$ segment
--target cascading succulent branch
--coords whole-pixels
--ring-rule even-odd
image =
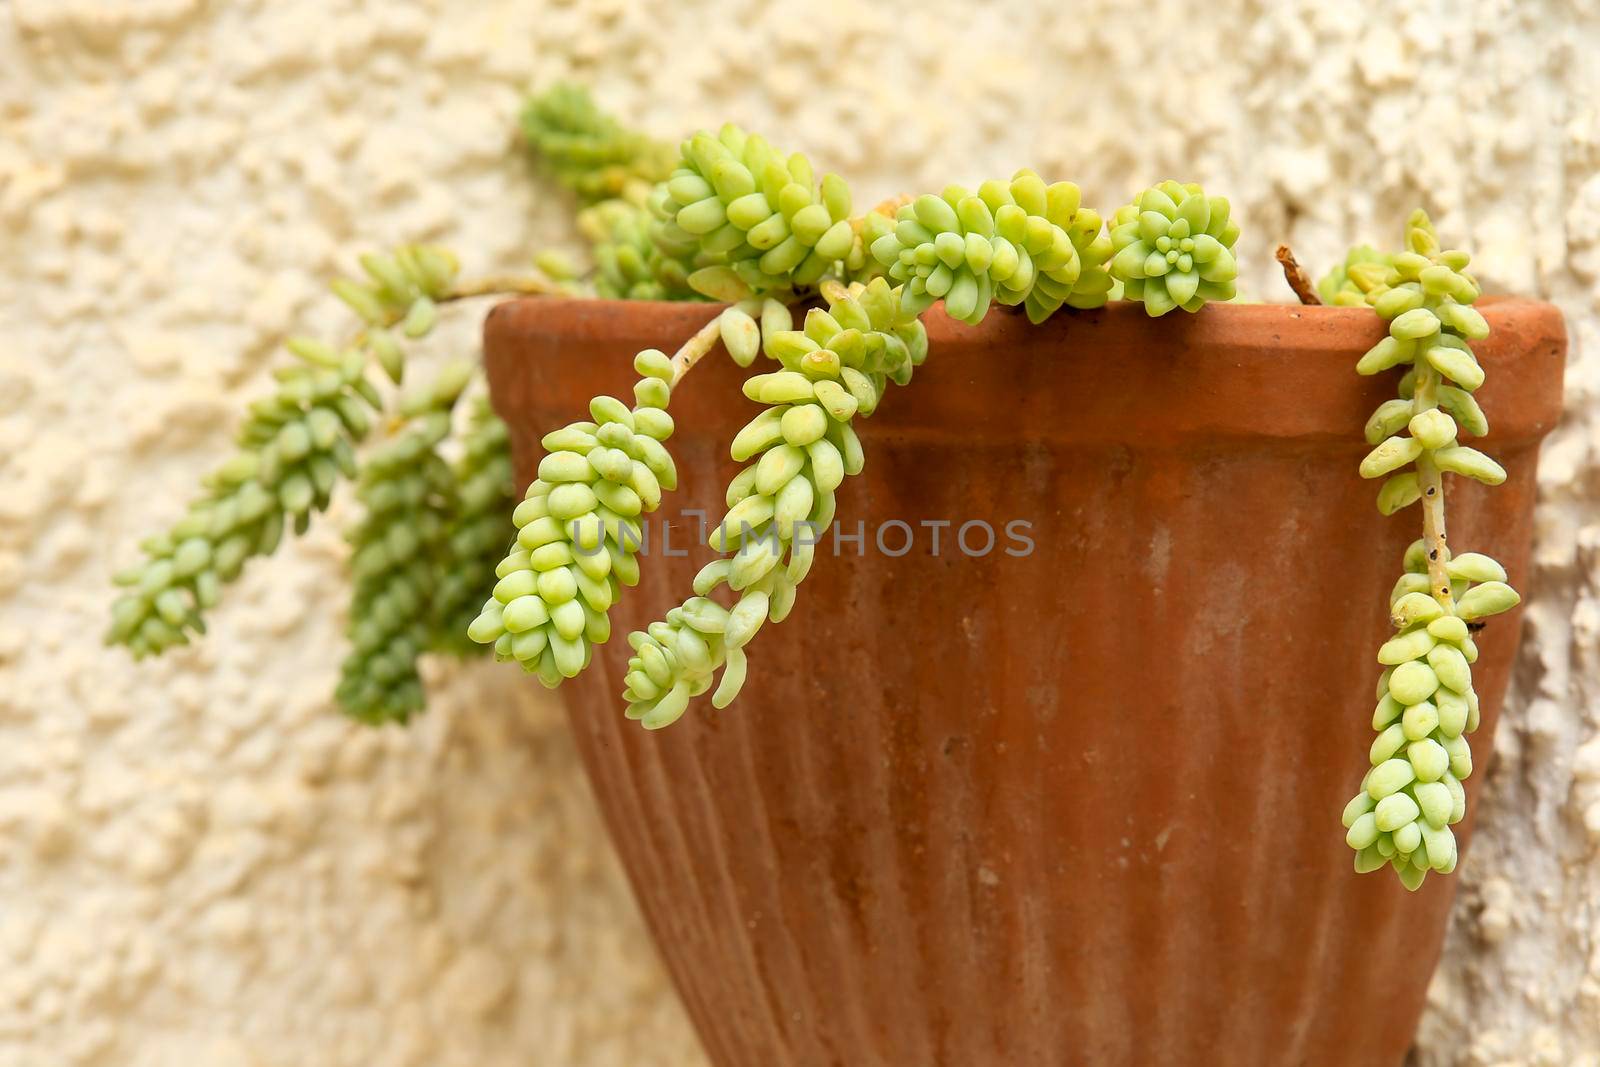
[[[371,374],[375,367],[396,386],[405,374],[407,346],[432,332],[443,304],[477,296],[581,292],[560,255],[541,253],[531,275],[461,281],[455,255],[434,245],[405,245],[390,253],[361,256],[362,279],[335,279],[331,291],[355,313],[359,325],[344,343],[294,337],[286,345],[298,362],[277,370],[275,393],[252,404],[238,436],[239,452],[206,478],[187,515],[169,530],[140,542],[147,559],[114,579],[127,590],[113,603],[107,642],[125,645],[138,657],[164,652],[205,632],[204,616],[253,556],[272,554],[287,529],[305,533],[314,513],[327,508],[340,480],[354,480],[365,515],[352,531],[351,644],[335,694],[344,712],[367,722],[404,721],[424,704],[416,664],[427,651],[467,657],[485,650],[466,635],[515,529],[510,518],[515,501],[506,429],[480,399],[468,422],[453,468],[445,457],[457,420],[450,414],[469,377],[460,367],[449,370],[433,387],[395,405]],[[581,215],[603,263],[609,248],[612,278],[636,268],[630,256],[615,249],[618,236],[649,224],[644,198],[670,167],[674,150],[600,113],[581,89],[559,87],[531,99],[522,117],[524,135],[545,166],[586,205]],[[696,297],[679,281],[666,290],[615,283],[612,295]],[[378,428],[384,439],[364,462],[357,447]]]
[[[333,288],[366,323],[352,343],[342,347],[302,337],[289,340],[288,349],[300,362],[277,370],[278,387],[271,396],[254,402],[237,437],[239,451],[203,481],[203,492],[172,530],[143,541],[146,564],[117,574],[115,581],[129,589],[113,603],[109,640],[127,645],[136,656],[159,653],[205,631],[203,614],[217,602],[222,584],[237,578],[249,557],[273,553],[286,526],[304,533],[314,512],[326,508],[338,481],[358,475],[355,445],[366,436],[385,401],[366,373],[375,361],[398,383],[404,362],[400,337],[417,339],[433,328],[439,300],[448,298],[458,269],[448,252],[428,246],[406,246],[391,257],[365,256],[362,263],[372,280],[367,284],[341,279]]]
[[[531,99],[522,115],[523,137],[547,171],[576,197],[594,268],[582,276],[552,251],[535,257],[536,274],[463,283],[451,254],[426,245],[361,259],[365,280],[337,280],[332,289],[361,319],[349,342],[289,341],[299,363],[279,371],[276,393],[251,405],[237,455],[206,480],[187,517],[144,544],[146,562],[122,574],[108,639],[144,656],[187,642],[250,557],[272,553],[287,526],[302,533],[342,479],[354,479],[364,515],[352,532],[351,645],[336,695],[347,714],[368,722],[404,721],[423,707],[419,656],[490,650],[553,686],[582,672],[611,633],[611,609],[639,578],[645,519],[676,486],[668,409],[675,387],[719,345],[742,368],[770,360],[742,389],[761,408],[730,444],[741,470],[726,490],[727,513],[707,537],[715,552],[681,605],[629,636],[625,712],[650,729],[674,723],[702,693],[725,708],[747,682],[747,649],[761,628],[789,615],[848,479],[866,463],[858,427],[930,354],[921,316],[938,300],[953,319],[977,325],[995,305],[1021,306],[1031,322],[1116,299],[1139,301],[1151,318],[1235,298],[1237,224],[1226,199],[1172,180],[1148,188],[1104,222],[1071,182],[1049,182],[1032,172],[890,201],[858,213],[845,180],[732,125],[692,136],[675,149],[615,122],[578,89],[561,86]],[[1360,360],[1362,374],[1411,363],[1397,398],[1374,413],[1362,475],[1389,476],[1378,496],[1386,514],[1421,500],[1425,527],[1392,598],[1397,636],[1384,646],[1371,770],[1345,814],[1358,871],[1391,862],[1409,887],[1457,862],[1450,825],[1460,819],[1477,705],[1470,678],[1473,621],[1518,602],[1494,561],[1444,547],[1443,471],[1497,483],[1504,472],[1455,437],[1488,429],[1472,394],[1483,377],[1467,343],[1486,334],[1464,253],[1442,250],[1420,212],[1396,256],[1359,247],[1320,286],[1327,303],[1373,306],[1391,333]],[[442,303],[501,292],[723,302],[671,355],[652,347],[635,355],[633,401],[596,396],[586,418],[546,435],[537,479],[515,499],[505,428],[480,398],[465,421],[455,411],[471,375],[456,366],[397,404],[368,377],[374,363],[398,386],[407,342],[430,333]],[[364,462],[355,447],[378,425],[385,439]]]
[[[436,629],[433,613],[439,586],[451,572],[447,559],[452,522],[460,511],[455,473],[436,447],[451,434],[451,410],[473,372],[469,363],[450,364],[430,388],[405,397],[400,406],[406,427],[373,452],[361,471],[356,493],[367,514],[350,534],[353,587],[349,635],[351,646],[335,696],[352,716],[369,721],[404,720],[423,707],[424,699],[417,658],[434,643]]]
[[[673,426],[665,411],[672,385],[718,339],[741,367],[763,354],[780,368],[748,379],[743,392],[764,407],[732,441],[731,457],[746,465],[727,491],[728,510],[707,543],[725,556],[700,571],[691,596],[661,620],[633,633],[624,697],[628,715],[649,728],[666,727],[715,684],[714,706],[730,704],[747,678],[746,646],[764,623],[785,619],[814,560],[817,534],[833,521],[840,485],[866,462],[853,422],[876,411],[889,384],[906,385],[928,350],[921,314],[940,298],[952,316],[975,325],[994,304],[1023,305],[1031,321],[1042,322],[1062,306],[1095,307],[1105,302],[1116,281],[1135,288],[1155,272],[1144,256],[1112,264],[1113,239],[1070,181],[1049,184],[1032,171],[982,183],[975,192],[955,185],[857,216],[847,184],[834,173],[818,177],[808,160],[730,125],[686,140],[677,166],[646,200],[654,219],[649,234],[663,261],[681,265],[689,289],[731,303],[672,359],[652,349],[639,354],[635,408],[605,396],[591,403],[592,421],[575,423],[544,438],[547,454],[516,515],[518,544],[498,567],[499,582],[468,632],[553,686],[586,668],[593,645],[609,636],[608,610],[637,576],[638,521],[676,481],[663,443]],[[1196,277],[1182,304],[1192,312],[1214,297],[1231,297],[1236,268],[1228,249],[1238,233],[1225,200],[1169,181],[1139,197],[1151,217],[1165,209],[1159,242],[1174,247],[1170,273]],[[726,584],[733,601],[725,605],[712,596]],[[1152,227],[1135,216],[1134,240]],[[791,307],[807,308],[798,330]]]
[[[1513,608],[1520,600],[1497,561],[1478,553],[1452,554],[1445,535],[1445,471],[1497,486],[1506,472],[1490,457],[1457,441],[1461,431],[1481,437],[1489,426],[1473,395],[1485,378],[1468,342],[1487,337],[1490,327],[1472,304],[1480,294],[1465,252],[1441,249],[1428,217],[1418,210],[1407,223],[1406,250],[1392,256],[1359,247],[1319,287],[1330,303],[1370,305],[1388,324],[1388,335],[1361,357],[1356,371],[1370,376],[1406,364],[1397,399],[1382,403],[1367,423],[1366,438],[1374,446],[1359,467],[1363,478],[1387,477],[1378,492],[1378,509],[1388,516],[1421,501],[1423,536],[1406,551],[1403,574],[1391,594],[1391,621],[1397,632],[1377,653],[1384,670],[1378,684],[1369,770],[1342,816],[1358,873],[1392,865],[1407,889],[1419,889],[1429,871],[1451,872],[1459,859],[1452,826],[1465,815],[1465,795],[1461,783],[1473,770],[1467,737],[1479,724],[1479,706],[1470,671],[1479,654],[1471,634],[1479,619]]]

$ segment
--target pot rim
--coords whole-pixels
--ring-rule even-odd
[[[1197,313],[1151,319],[1137,303],[1116,302],[1098,310],[1065,310],[1037,327],[1017,308],[997,307],[975,328],[949,318],[939,303],[923,316],[933,357],[916,374],[915,383],[943,381],[945,389],[917,388],[915,402],[886,403],[870,420],[875,432],[970,439],[1025,424],[1034,436],[1115,443],[1134,438],[1177,445],[1262,438],[1317,439],[1364,451],[1361,429],[1375,405],[1395,395],[1396,371],[1363,378],[1353,371],[1360,354],[1386,334],[1383,323],[1367,308],[1288,304],[1210,304]],[[1492,424],[1486,450],[1534,446],[1560,420],[1566,332],[1560,309],[1547,301],[1491,296],[1479,304],[1493,331],[1473,348],[1490,373],[1479,396]],[[543,347],[555,356],[578,355],[588,344],[671,350],[727,306],[713,303],[609,300],[577,297],[519,297],[492,307],[483,330],[492,384],[531,340],[560,341]],[[691,431],[703,396],[726,400],[726,393],[704,388],[681,389],[684,430]],[[614,374],[594,375],[626,398],[633,370],[619,360]],[[728,365],[695,371],[689,385],[719,376],[754,373]],[[523,418],[537,398],[520,398],[503,415]],[[562,358],[562,375],[580,370]]]

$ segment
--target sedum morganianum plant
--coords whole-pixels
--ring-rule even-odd
[[[1459,441],[1459,434],[1486,435],[1489,425],[1473,394],[1486,378],[1469,345],[1489,335],[1488,323],[1472,305],[1480,291],[1465,252],[1441,249],[1428,217],[1418,210],[1408,221],[1405,250],[1391,256],[1360,247],[1321,286],[1330,303],[1369,306],[1388,323],[1388,334],[1359,359],[1357,372],[1370,375],[1405,366],[1396,398],[1380,405],[1366,425],[1366,438],[1373,447],[1359,467],[1363,478],[1386,478],[1378,492],[1378,508],[1387,516],[1421,503],[1422,535],[1405,553],[1403,573],[1391,595],[1391,620],[1397,632],[1377,653],[1384,670],[1377,687],[1369,770],[1342,816],[1358,872],[1391,865],[1409,890],[1419,888],[1429,870],[1450,873],[1459,859],[1452,826],[1466,814],[1462,782],[1473,770],[1467,735],[1477,728],[1480,711],[1470,671],[1479,654],[1471,633],[1482,618],[1508,610],[1520,601],[1499,563],[1478,552],[1452,553],[1446,540],[1445,471],[1497,486],[1506,473],[1493,459]]]
[[[1235,298],[1237,224],[1226,199],[1172,180],[1150,187],[1106,218],[1082,204],[1079,187],[1025,170],[969,188],[956,185],[858,210],[845,180],[732,125],[691,136],[676,151],[614,121],[579,90],[563,86],[531,99],[521,118],[525,142],[577,201],[594,268],[581,277],[557,254],[537,255],[534,275],[461,282],[453,255],[427,245],[362,258],[363,277],[333,283],[359,321],[343,342],[294,338],[275,393],[252,404],[234,455],[206,480],[187,517],[142,544],[146,561],[121,573],[108,639],[143,657],[187,642],[250,557],[272,553],[287,528],[301,533],[347,479],[364,513],[352,530],[349,653],[335,695],[346,713],[366,722],[404,721],[423,707],[420,657],[491,650],[553,687],[581,673],[612,634],[611,611],[639,579],[644,520],[678,484],[670,448],[672,392],[699,361],[719,347],[742,368],[763,362],[742,389],[761,408],[729,445],[742,468],[726,489],[727,512],[707,538],[714,552],[680,605],[628,637],[625,712],[650,729],[674,723],[700,695],[725,708],[748,681],[750,644],[764,626],[783,622],[816,560],[814,531],[829,525],[866,457],[859,429],[930,354],[922,316],[938,300],[952,318],[976,326],[998,305],[1020,307],[1031,322],[1117,300],[1138,301],[1152,318]],[[1413,888],[1427,869],[1450,869],[1469,758],[1463,736],[1476,722],[1470,621],[1516,602],[1497,565],[1479,555],[1449,556],[1443,545],[1443,470],[1492,481],[1503,476],[1489,459],[1455,442],[1457,428],[1483,433],[1483,416],[1469,394],[1482,378],[1466,342],[1485,333],[1464,254],[1441,251],[1420,216],[1399,256],[1359,249],[1323,283],[1329,303],[1369,304],[1391,322],[1391,336],[1361,360],[1363,374],[1411,362],[1398,399],[1381,407],[1368,430],[1376,447],[1362,474],[1394,473],[1379,494],[1385,512],[1424,500],[1424,535],[1395,594],[1396,639],[1386,645],[1372,770],[1345,814],[1362,871],[1389,861]],[[672,350],[639,351],[632,397],[596,396],[584,418],[546,434],[536,479],[516,499],[504,429],[480,397],[463,419],[458,398],[475,388],[469,365],[452,365],[425,388],[399,395],[409,345],[430,333],[443,304],[501,292],[716,302],[703,327]],[[374,433],[383,439],[363,459],[356,447]]]

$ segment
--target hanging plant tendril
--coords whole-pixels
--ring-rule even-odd
[[[1385,479],[1378,493],[1378,509],[1388,516],[1421,501],[1422,537],[1405,553],[1404,571],[1391,596],[1391,620],[1397,633],[1377,652],[1382,671],[1372,725],[1378,734],[1369,751],[1371,767],[1342,815],[1358,873],[1391,865],[1407,889],[1419,889],[1429,871],[1451,872],[1458,862],[1458,845],[1450,828],[1465,816],[1463,781],[1473,770],[1467,735],[1478,727],[1480,710],[1470,671],[1479,654],[1469,624],[1515,606],[1520,600],[1497,561],[1478,553],[1451,553],[1445,523],[1446,471],[1498,486],[1506,472],[1488,456],[1457,441],[1461,431],[1482,436],[1489,427],[1473,396],[1485,377],[1468,343],[1488,336],[1489,326],[1472,304],[1480,293],[1464,251],[1441,250],[1429,218],[1419,210],[1408,220],[1405,251],[1390,255],[1359,247],[1318,285],[1323,299],[1333,304],[1371,306],[1388,324],[1388,335],[1360,358],[1358,373],[1374,374],[1405,365],[1398,398],[1381,404],[1367,424],[1366,437],[1373,447],[1359,467],[1362,477]]]

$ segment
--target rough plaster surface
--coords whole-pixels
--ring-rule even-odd
[[[1425,203],[1447,235],[1470,243],[1494,286],[1560,301],[1573,331],[1568,418],[1546,447],[1536,573],[1514,577],[1532,595],[1527,636],[1475,847],[1463,867],[1461,908],[1418,1045],[1424,1065],[1600,1064],[1600,652],[1600,529],[1593,458],[1600,428],[1600,3],[1584,0],[1324,4],[1286,0],[1004,5],[922,2],[898,18],[886,6],[827,0],[793,4],[393,0],[0,0],[0,831],[0,1067],[64,1064],[163,1067],[700,1064],[693,1040],[649,950],[552,703],[508,671],[438,671],[434,710],[412,731],[374,733],[342,722],[327,701],[342,650],[336,521],[248,570],[201,647],[141,666],[97,647],[111,570],[130,561],[133,537],[177,517],[181,498],[225,443],[232,411],[257,392],[285,332],[342,328],[321,282],[357,249],[400,239],[437,238],[461,248],[470,271],[515,266],[537,245],[568,239],[563,197],[533,183],[510,149],[510,118],[523,85],[572,75],[592,82],[603,101],[666,136],[733,117],[854,177],[860,198],[1003,173],[1024,164],[1081,181],[1090,202],[1112,206],[1135,187],[1177,171],[1230,193],[1243,220],[1246,283],[1259,297],[1288,299],[1269,267],[1272,242],[1287,237],[1307,263],[1324,264],[1350,239],[1392,240],[1408,207]],[[457,315],[441,349],[472,345],[475,310]]]

